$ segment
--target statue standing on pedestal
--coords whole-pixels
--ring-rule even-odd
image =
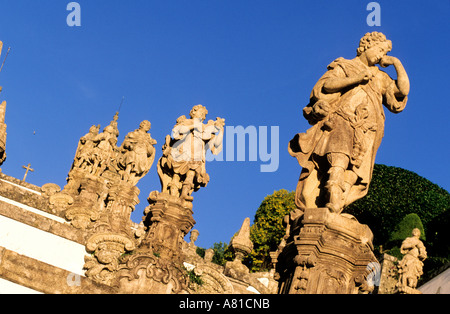
[[[345,207],[366,195],[370,184],[377,151],[383,138],[385,117],[383,105],[391,112],[398,113],[405,109],[410,89],[409,79],[400,60],[386,54],[392,50],[392,42],[379,32],[372,32],[365,35],[360,41],[356,58],[349,60],[339,57],[328,66],[328,70],[315,85],[310,97],[310,102],[303,111],[304,116],[312,126],[306,133],[298,134],[289,143],[289,153],[297,159],[302,169],[295,196],[296,208],[285,217],[286,233],[278,249],[272,256],[276,266],[276,277],[279,282],[279,293],[319,294],[326,293],[369,293],[375,289],[371,279],[378,263],[373,253],[373,234],[368,226],[359,223],[353,216],[341,214]],[[393,65],[397,74],[396,81],[376,65],[383,68]]]
[[[299,164],[303,167],[296,193],[296,204],[302,210],[309,208],[328,207],[332,212],[339,213],[348,205],[367,194],[372,175],[376,153],[384,135],[384,117],[383,104],[390,112],[399,113],[405,108],[410,88],[408,76],[400,60],[387,54],[392,48],[392,43],[381,32],[368,33],[361,39],[356,58],[349,60],[338,58],[328,66],[328,70],[317,83],[312,91],[310,104],[304,109],[304,116],[313,127],[303,134],[299,134],[290,142],[289,149],[290,154],[298,159]],[[397,73],[397,80],[392,79],[388,74],[378,68],[377,64],[383,67],[394,66]]]
[[[118,165],[121,170],[119,171],[122,176],[122,180],[129,182],[134,185],[136,185],[140,178],[144,177],[150,169],[155,159],[155,150],[154,146],[158,142],[153,139],[149,133],[152,124],[146,120],[141,123],[139,129],[128,134],[125,139],[120,150],[122,154],[118,161]]]
[[[216,121],[209,120],[207,124],[203,123],[208,113],[207,109],[201,105],[197,105],[190,111],[190,120],[183,116],[177,119],[177,123],[172,132],[172,137],[167,135],[165,144],[163,147],[163,155],[158,164],[158,172],[162,186],[162,193],[168,193],[173,196],[178,196],[182,199],[188,201],[193,201],[192,192],[196,191],[202,187],[206,187],[210,179],[205,167],[206,159],[206,151],[209,148],[213,154],[219,154],[222,148],[225,120],[217,117]]]
[[[416,227],[412,232],[412,236],[404,240],[399,251],[405,255],[398,265],[399,271],[399,281],[397,285],[400,293],[417,293],[416,289],[418,280],[423,273],[423,262],[427,257],[426,249],[423,243],[420,239],[421,231]]]

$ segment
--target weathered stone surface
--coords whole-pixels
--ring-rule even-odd
[[[398,259],[393,256],[384,253],[381,262],[381,270],[378,294],[394,294],[397,290],[396,286],[398,282],[398,271],[397,267]]]
[[[304,110],[304,116],[312,126],[306,133],[299,134],[289,143],[289,151],[292,156],[296,157],[302,169],[296,192],[296,203],[299,209],[325,207],[336,213],[341,213],[344,208],[367,194],[372,175],[376,154],[384,135],[384,125],[385,117],[383,105],[391,112],[398,113],[404,110],[410,89],[409,79],[400,60],[387,54],[392,48],[392,44],[381,32],[368,33],[361,39],[356,58],[349,60],[338,58],[328,66],[328,70],[313,88],[309,105]],[[384,68],[393,65],[397,73],[397,81],[376,66],[377,64]]]
[[[166,138],[166,141],[163,147],[163,154],[158,163],[158,172],[162,186],[161,192],[176,196],[188,202],[193,202],[192,192],[199,190],[202,187],[206,187],[210,179],[206,171],[206,153],[209,148],[213,154],[218,154],[222,150],[225,120],[217,117],[216,121],[209,120],[207,124],[203,123],[208,113],[207,109],[201,105],[197,105],[190,111],[190,120],[183,116],[179,117],[172,131],[173,138],[169,134]]]
[[[304,220],[298,221],[291,225],[291,231],[290,235],[279,249],[277,260],[275,277],[279,282],[279,293],[286,294],[344,294],[367,293],[373,290],[375,286],[369,286],[367,279],[372,269],[368,266],[373,263],[378,263],[372,251],[372,240],[373,236],[368,226],[359,224],[354,218],[330,212],[328,208],[314,208],[305,210]]]
[[[27,287],[36,291],[48,294],[114,294],[118,291],[111,287],[97,283],[83,276],[77,276],[67,271],[36,260],[5,249],[0,247],[0,277],[20,285]]]
[[[403,259],[399,262],[398,267],[399,279],[397,286],[399,293],[406,294],[421,294],[421,292],[416,289],[418,281],[423,273],[423,262],[427,257],[426,249],[423,243],[420,239],[421,231],[416,227],[412,232],[412,236],[404,240],[399,251],[404,255]]]

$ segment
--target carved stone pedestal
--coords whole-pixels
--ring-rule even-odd
[[[100,217],[94,226],[92,231],[93,233],[86,242],[86,251],[93,254],[90,256],[86,256],[85,261],[86,276],[104,284],[111,285],[114,281],[116,272],[119,268],[120,257],[134,250],[138,243],[136,232],[132,228],[132,223],[129,217],[138,203],[139,188],[125,182],[119,182],[112,186],[105,201],[106,207],[101,213]]]
[[[352,216],[332,213],[326,208],[314,208],[305,210],[304,215],[291,225],[289,236],[281,247],[277,260],[276,269],[277,273],[275,277],[279,282],[279,294],[346,294],[367,293],[373,290],[369,278],[374,269],[373,265],[378,263],[372,252],[373,248],[372,241],[373,235],[368,226],[360,224]]]
[[[121,292],[137,294],[162,294],[179,293],[187,288],[188,281],[187,272],[183,266],[182,251],[185,236],[195,224],[192,214],[192,204],[165,193],[152,192],[149,198],[150,206],[145,210],[146,216],[144,223],[147,228],[146,234],[140,246],[133,253],[122,258],[123,265],[120,269],[117,278],[119,282]]]
[[[69,195],[73,198],[73,204],[68,207],[65,216],[75,228],[85,230],[92,227],[93,223],[99,219],[103,201],[106,197],[108,189],[107,186],[107,180],[101,177],[92,175],[82,170],[77,169],[70,173],[68,183],[62,193]]]

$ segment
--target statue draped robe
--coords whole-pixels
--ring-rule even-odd
[[[323,179],[329,168],[326,156],[331,153],[342,153],[349,157],[350,162],[345,174],[350,177],[357,177],[356,183],[352,185],[350,191],[345,192],[347,196],[344,207],[366,195],[371,180],[376,153],[384,135],[384,125],[385,117],[382,105],[386,106],[392,113],[399,113],[405,108],[408,98],[395,96],[396,82],[376,66],[369,67],[356,58],[352,60],[339,58],[328,66],[328,70],[317,83],[312,91],[310,104],[304,109],[305,118],[314,126],[305,133],[299,134],[289,143],[289,153],[296,158],[303,169],[298,184],[296,194],[296,204],[299,209],[322,207],[326,204],[321,203],[320,186],[324,184]],[[367,84],[353,85],[335,93],[326,93],[324,89],[324,83],[331,79],[350,77],[354,76],[368,69],[375,75]],[[321,113],[318,117],[317,112]]]

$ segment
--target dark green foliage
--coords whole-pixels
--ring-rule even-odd
[[[440,217],[448,219],[448,215],[450,204],[450,195],[447,191],[432,183],[428,180],[410,171],[399,168],[382,165],[375,165],[373,176],[368,195],[364,198],[350,205],[345,211],[353,215],[362,223],[369,225],[374,234],[374,243],[376,246],[385,245],[389,242],[391,233],[405,216],[411,213],[415,213],[421,220],[425,231],[424,235],[427,240],[426,244],[428,252],[433,252],[443,245],[443,235],[448,233],[439,222]]]
[[[414,213],[412,213],[405,216],[391,233],[389,241],[402,241],[407,238],[412,236],[412,229],[418,228],[421,233],[420,240],[425,241],[426,238],[423,225],[419,216]]]
[[[406,215],[414,213],[419,217],[423,225],[423,237],[428,254],[428,258],[424,263],[424,275],[422,279],[426,281],[433,270],[450,262],[450,231],[450,193],[426,179],[410,171],[399,168],[382,165],[375,165],[373,176],[368,195],[364,198],[350,205],[345,211],[355,216],[361,223],[368,224],[374,234],[374,244],[377,248],[382,245],[385,249],[390,249],[389,254],[401,256],[398,248],[401,244],[400,234],[395,235],[396,227]],[[398,241],[391,241],[391,237],[395,236]],[[405,238],[412,235],[408,234]]]
[[[391,233],[390,235],[389,242],[384,246],[389,248],[389,254],[398,258],[398,259],[402,259],[403,255],[401,254],[400,249],[402,242],[407,238],[412,237],[412,229],[418,228],[421,233],[420,240],[425,241],[425,234],[423,225],[419,216],[414,213],[412,213],[405,216]]]
[[[232,254],[228,247],[228,244],[221,242],[217,243],[214,243],[212,248],[214,251],[214,255],[212,259],[212,262],[221,266],[224,266],[226,262],[232,260]]]
[[[206,251],[204,248],[198,247],[196,249],[196,254],[203,258],[204,258],[205,254],[205,250]]]

